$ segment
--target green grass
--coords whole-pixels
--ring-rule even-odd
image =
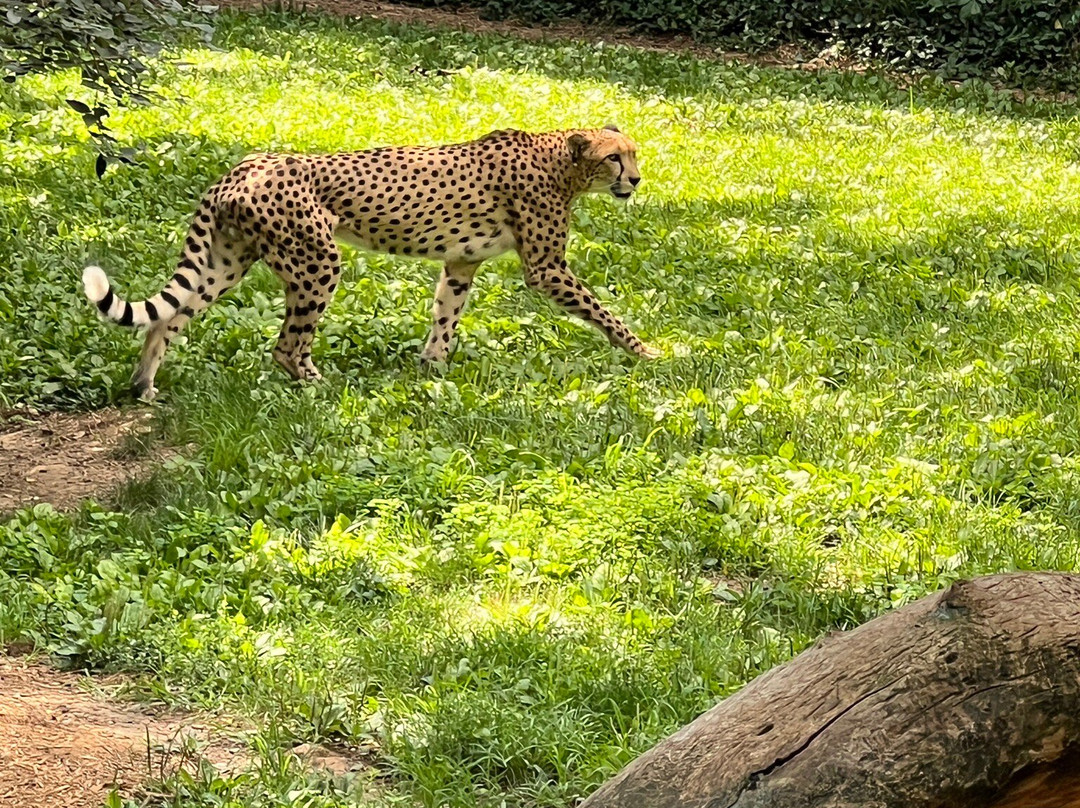
[[[654,364],[636,363],[526,289],[514,258],[492,262],[478,281],[449,370],[428,376],[415,363],[428,323],[435,265],[346,252],[346,278],[315,342],[324,383],[299,389],[270,360],[283,305],[279,284],[261,268],[192,326],[161,371],[156,434],[186,452],[108,501],[63,516],[42,505],[0,522],[0,642],[27,639],[75,664],[137,672],[139,694],[177,704],[235,711],[258,720],[257,769],[239,778],[183,777],[167,785],[179,805],[570,805],[650,745],[830,629],[849,627],[963,576],[1012,569],[1075,569],[1079,563],[1080,277],[1075,231],[1080,204],[1080,107],[1018,102],[977,82],[956,88],[928,78],[902,89],[876,75],[791,73],[585,44],[546,45],[383,24],[268,14],[221,17],[216,48],[178,52],[153,63],[156,103],[111,117],[121,142],[146,149],[139,162],[94,176],[95,150],[63,98],[82,97],[74,76],[27,77],[0,91],[0,405],[84,410],[122,401],[139,345],[131,333],[99,323],[78,289],[83,264],[100,259],[129,298],[156,291],[171,271],[189,215],[205,187],[249,149],[334,150],[467,139],[497,128],[549,129],[614,122],[638,140],[644,181],[633,203],[587,198],[577,209],[570,263],[599,296],[666,354]],[[303,741],[376,742],[377,784],[319,779],[291,765],[281,750]]]

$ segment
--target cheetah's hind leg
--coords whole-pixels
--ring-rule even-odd
[[[264,260],[286,285],[286,315],[272,356],[293,378],[303,381],[314,381],[322,378],[311,357],[311,350],[318,321],[332,300],[340,275],[340,253],[329,229],[321,239],[318,232],[311,240],[306,257],[302,261],[293,255],[285,255],[279,250],[265,256]]]
[[[225,292],[239,282],[257,258],[257,254],[249,244],[229,233],[217,231],[212,234],[203,272],[193,281],[196,285],[183,304],[170,318],[157,321],[147,330],[139,362],[132,375],[131,392],[135,398],[147,402],[153,400],[157,392],[154,381],[158,369],[170,345],[191,319],[214,302]]]

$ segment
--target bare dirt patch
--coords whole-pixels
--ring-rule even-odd
[[[91,413],[52,413],[44,415],[25,410],[0,415],[0,513],[43,502],[50,503],[58,509],[72,508],[85,499],[106,494],[128,480],[145,475],[160,462],[163,456],[160,452],[128,459],[120,455],[125,440],[129,435],[148,432],[151,413],[147,410],[124,410],[111,408]]]
[[[126,676],[92,676],[61,671],[26,657],[5,656],[0,650],[0,806],[26,808],[99,808],[113,789],[124,797],[153,798],[152,783],[159,783],[182,769],[193,772],[204,760],[225,776],[241,773],[253,765],[246,741],[252,726],[233,717],[194,714],[113,699],[131,681]],[[378,792],[380,784],[373,782],[372,749],[301,744],[290,751],[309,768],[337,778],[363,774],[368,795]]]
[[[99,808],[113,788],[126,796],[138,794],[149,779],[162,779],[185,767],[192,770],[202,758],[224,771],[239,771],[249,764],[237,728],[225,728],[209,718],[165,713],[130,703],[109,703],[104,695],[119,686],[116,679],[98,679],[57,671],[43,664],[0,655],[0,805],[27,808]]]

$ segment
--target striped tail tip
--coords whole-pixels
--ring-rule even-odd
[[[103,269],[97,266],[91,265],[84,269],[82,281],[85,293],[89,300],[96,305],[101,317],[110,318],[114,301],[114,297],[109,280]]]

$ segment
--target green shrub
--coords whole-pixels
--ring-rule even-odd
[[[482,0],[480,7],[485,16],[496,18],[513,16],[536,22],[572,17],[631,26],[637,30],[659,33],[687,33],[706,41],[764,47],[795,41],[840,48],[858,57],[880,59],[896,65],[942,68],[957,76],[1001,68],[1013,73],[1042,72],[1066,65],[1080,44],[1080,6],[1070,0],[879,0],[867,4],[841,0],[662,0],[653,4],[633,0],[598,0],[584,5],[568,0]],[[459,0],[411,0],[424,6],[456,6]]]
[[[0,57],[4,79],[10,82],[25,74],[67,69],[78,69],[82,84],[120,101],[145,102],[142,75],[147,69],[142,57],[156,54],[164,44],[175,40],[179,34],[198,30],[205,39],[212,33],[210,27],[191,15],[191,11],[175,0],[0,0],[3,24],[0,28]],[[103,123],[109,109],[100,103],[92,106],[72,98],[67,103],[82,115],[85,124],[97,138],[111,140]],[[98,175],[105,169],[105,155],[98,157]]]
[[[140,56],[158,52],[163,40],[170,40],[181,30],[197,28],[208,34],[206,25],[187,19],[185,7],[176,0],[55,0],[46,3],[32,0],[3,0],[4,25],[0,30],[0,51],[6,60],[5,69],[13,76],[55,69],[79,68],[83,84],[119,98],[136,92],[139,87],[139,76],[146,68]]]

